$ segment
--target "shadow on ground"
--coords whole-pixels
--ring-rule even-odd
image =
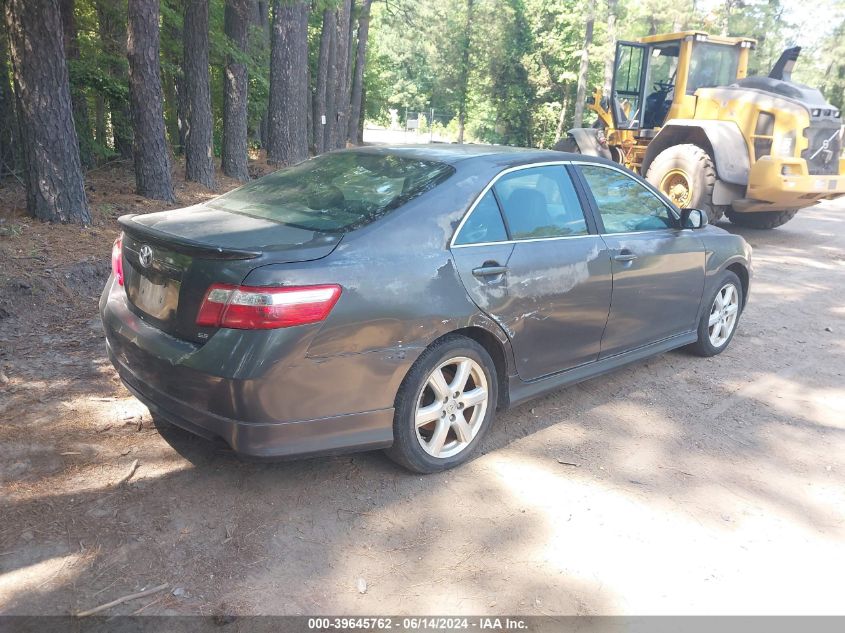
[[[244,462],[225,448],[155,421],[116,384],[92,333],[65,355],[73,371],[37,381],[38,373],[52,359],[48,345],[32,357],[30,386],[19,381],[3,407],[14,414],[0,429],[4,497],[0,530],[0,613],[69,613],[160,583],[169,582],[169,592],[118,607],[112,613],[407,613],[484,613],[581,614],[628,613],[829,612],[836,609],[836,569],[843,569],[845,409],[843,384],[845,315],[841,295],[845,282],[840,218],[834,210],[818,209],[775,231],[736,230],[754,245],[757,277],[733,347],[718,357],[700,360],[679,350],[555,393],[501,414],[478,459],[456,471],[425,477],[408,474],[377,453],[274,463]],[[120,482],[136,459],[139,468],[128,482]],[[818,560],[828,561],[831,572],[819,571]]]

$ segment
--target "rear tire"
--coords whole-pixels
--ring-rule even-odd
[[[712,196],[717,176],[714,162],[705,150],[695,144],[681,144],[669,147],[658,154],[649,167],[646,178],[650,183],[660,190],[680,208],[696,208],[706,210],[710,222],[714,223],[722,217],[728,207],[721,205],[713,205]]]
[[[498,384],[495,365],[489,354],[478,342],[460,335],[448,335],[427,348],[414,364],[397,392],[393,427],[394,445],[385,451],[390,459],[414,472],[426,474],[453,468],[471,459],[494,419],[498,395]]]
[[[730,209],[727,213],[728,219],[735,225],[751,228],[760,229],[772,229],[781,226],[789,221],[797,214],[798,210],[771,211],[751,212],[738,212]]]

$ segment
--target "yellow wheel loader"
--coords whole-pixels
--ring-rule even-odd
[[[725,215],[735,224],[757,228],[773,228],[788,222],[800,208],[845,195],[845,158],[841,158],[843,129],[842,112],[825,100],[819,90],[791,82],[791,73],[801,48],[786,49],[768,76],[747,76],[749,53],[755,46],[754,39],[711,36],[703,32],[688,31],[617,42],[612,92],[606,97],[597,89],[588,106],[599,115],[594,128],[574,128],[554,149],[607,157],[641,173],[680,207],[704,208],[713,222]]]

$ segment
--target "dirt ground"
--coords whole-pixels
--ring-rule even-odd
[[[91,228],[48,226],[23,218],[19,190],[0,189],[0,360],[0,614],[68,614],[165,582],[169,590],[112,608],[107,613],[178,614],[485,614],[780,614],[845,613],[845,203],[807,210],[783,228],[766,232],[723,227],[744,235],[754,247],[755,271],[750,301],[731,347],[721,356],[704,360],[676,351],[556,393],[502,414],[486,440],[483,456],[456,471],[425,477],[410,475],[376,453],[270,464],[243,462],[223,447],[153,422],[146,409],[124,391],[106,358],[95,302],[107,276],[116,215],[161,207],[133,196],[131,177],[118,164],[88,177],[95,222]],[[180,183],[177,190],[182,205],[209,195]]]

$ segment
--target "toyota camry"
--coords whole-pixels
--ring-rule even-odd
[[[112,250],[112,274],[99,302],[110,358],[127,388],[158,416],[199,435],[225,440],[236,453],[273,457],[381,449],[403,466],[424,474],[455,466],[472,457],[498,412],[530,398],[674,348],[685,347],[702,356],[714,356],[729,346],[748,296],[751,275],[750,248],[743,239],[708,224],[705,211],[677,208],[645,181],[620,166],[601,159],[549,151],[483,146],[367,147],[326,154],[271,174],[196,207],[119,218],[122,231]]]

